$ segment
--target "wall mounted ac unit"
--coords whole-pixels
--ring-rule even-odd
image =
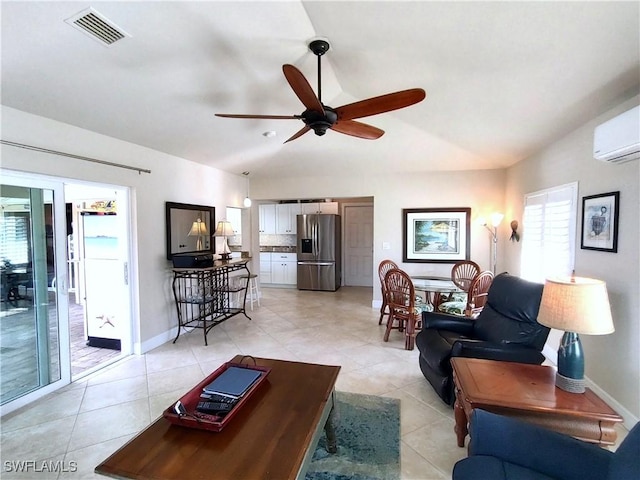
[[[601,161],[612,163],[620,163],[640,158],[640,106],[637,106],[596,127],[594,133],[594,158]]]

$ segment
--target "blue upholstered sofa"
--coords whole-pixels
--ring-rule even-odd
[[[503,416],[476,409],[472,413],[470,421],[470,435],[469,456],[455,464],[452,480],[640,480],[640,423],[636,424],[615,452],[552,431]]]

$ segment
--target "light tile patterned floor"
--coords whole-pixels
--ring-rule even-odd
[[[378,325],[378,312],[371,308],[372,289],[368,288],[348,287],[335,292],[312,292],[289,289],[262,289],[261,307],[249,313],[253,320],[238,316],[214,328],[208,335],[209,346],[204,346],[202,332],[198,330],[182,336],[176,344],[168,343],[142,356],[132,356],[2,418],[1,446],[2,478],[57,479],[106,478],[93,474],[94,467],[160,415],[163,410],[214,369],[238,353],[274,358],[342,365],[337,384],[337,390],[401,398],[401,458],[403,479],[441,480],[450,478],[453,464],[466,455],[466,449],[456,447],[453,413],[435,394],[420,372],[418,365],[418,351],[405,351],[402,335],[394,330],[388,343],[382,341],[384,327]],[[44,472],[22,475],[8,471],[6,461],[35,461],[40,467],[45,460],[71,471],[75,461],[77,472]]]

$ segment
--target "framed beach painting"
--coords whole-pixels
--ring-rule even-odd
[[[403,262],[409,262],[454,263],[460,260],[470,259],[470,224],[471,208],[423,208],[421,209],[403,209]]]
[[[582,206],[582,225],[581,248],[585,249],[617,253],[618,239],[618,219],[619,201],[620,191],[601,194],[583,197]]]

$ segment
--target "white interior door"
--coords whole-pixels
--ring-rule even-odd
[[[373,206],[351,206],[347,205],[344,209],[344,229],[345,235],[344,242],[344,284],[347,286],[373,286]]]

